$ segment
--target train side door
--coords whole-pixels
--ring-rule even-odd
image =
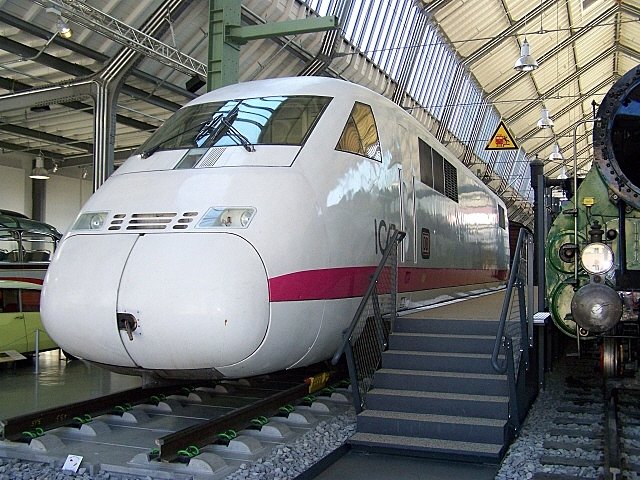
[[[26,333],[24,316],[20,307],[20,290],[16,288],[0,288],[0,351],[13,350],[23,353],[27,351]]]
[[[400,186],[399,190],[400,202],[400,230],[406,232],[406,237],[402,244],[401,253],[399,261],[404,262],[413,262],[417,261],[415,254],[415,181],[414,166],[415,148],[412,139],[406,126],[399,124],[400,150],[401,165],[398,173]]]

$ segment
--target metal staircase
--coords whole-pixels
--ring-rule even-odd
[[[533,346],[531,237],[524,230],[520,236],[500,318],[425,318],[423,313],[398,318],[394,302],[381,302],[382,297],[395,297],[395,274],[389,282],[376,274],[340,349],[335,353],[334,362],[345,352],[348,360],[357,416],[357,431],[348,442],[353,448],[446,459],[498,463],[517,432],[537,389],[530,370],[529,353]],[[397,260],[387,252],[377,271],[395,271]],[[390,246],[391,251],[401,239],[400,235]]]
[[[357,416],[357,433],[349,440],[352,446],[382,449],[404,454],[411,453],[453,459],[496,462],[500,459],[508,442],[509,398],[508,380],[505,374],[496,374],[491,365],[491,355],[499,321],[405,318],[396,319],[390,339],[389,349],[382,354],[382,368],[374,373],[373,388],[366,395],[366,408]],[[453,325],[454,330],[465,334],[450,334]]]

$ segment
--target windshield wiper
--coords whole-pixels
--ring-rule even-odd
[[[214,145],[218,141],[225,135],[227,135],[233,139],[237,144],[242,146],[249,152],[255,152],[255,149],[252,143],[239,131],[233,126],[233,123],[237,118],[239,111],[240,103],[238,103],[218,122],[211,134],[212,140],[208,142],[210,145]]]
[[[238,115],[240,103],[238,103],[226,114],[219,113],[209,120],[197,124],[163,140],[154,146],[146,150],[141,153],[141,158],[146,159],[155,153],[164,145],[178,137],[190,131],[200,128],[200,130],[194,139],[194,143],[199,146],[197,142],[204,139],[209,136],[210,140],[203,142],[203,146],[206,144],[213,145],[225,135],[231,137],[237,144],[242,146],[249,152],[254,152],[255,148],[247,138],[232,125]]]
[[[200,133],[196,136],[196,140],[201,134],[203,130],[208,132],[208,124],[214,124],[220,115],[218,115],[212,119],[207,121],[201,122],[189,128],[167,138],[161,141],[152,147],[142,152],[141,153],[141,158],[144,159],[148,158],[156,152],[164,145],[168,142],[175,139],[188,132],[195,129],[204,127]]]
[[[197,146],[199,141],[205,139],[205,137],[209,136],[213,130],[219,128],[219,123],[223,116],[221,113],[217,113],[209,122],[205,122],[202,128],[195,137],[194,142]]]

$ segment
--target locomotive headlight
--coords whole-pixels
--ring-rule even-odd
[[[240,218],[240,223],[243,228],[246,228],[250,222],[253,216],[254,212],[255,211],[249,210],[245,210],[241,213]]]
[[[602,274],[608,272],[613,267],[614,261],[613,253],[610,247],[602,243],[595,242],[584,247],[581,253],[581,261],[584,268],[589,274]]]
[[[87,212],[80,215],[74,224],[71,230],[100,230],[104,225],[106,219],[108,215],[108,212]]]
[[[247,228],[255,215],[256,209],[252,207],[211,207],[205,214],[198,224],[196,228]]]

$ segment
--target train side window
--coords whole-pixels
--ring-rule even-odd
[[[432,150],[430,146],[425,142],[419,138],[419,148],[420,168],[420,172],[421,182],[430,187],[433,188],[433,177],[432,154]]]
[[[441,154],[434,149],[432,149],[433,169],[434,186],[433,188],[440,193],[444,194],[445,190],[444,171],[444,160]]]
[[[18,262],[18,241],[9,233],[5,234],[0,232],[0,262]]]
[[[450,163],[446,160],[444,160],[444,175],[445,189],[444,194],[449,198],[458,203],[458,194],[457,173],[457,169]]]
[[[457,169],[440,154],[422,139],[418,138],[419,147],[420,169],[420,174],[421,182],[430,187],[454,201],[458,203],[458,192]]]
[[[367,157],[377,161],[382,161],[381,149],[375,119],[371,107],[356,101],[355,104],[348,118],[340,138],[336,146],[336,150],[353,153]]]
[[[506,217],[504,208],[502,206],[498,205],[498,219],[499,227],[503,229],[506,229]]]
[[[22,312],[38,312],[40,308],[40,290],[24,289],[20,290],[22,305]]]
[[[0,310],[4,313],[8,313],[19,312],[18,289],[2,289],[0,295]]]

